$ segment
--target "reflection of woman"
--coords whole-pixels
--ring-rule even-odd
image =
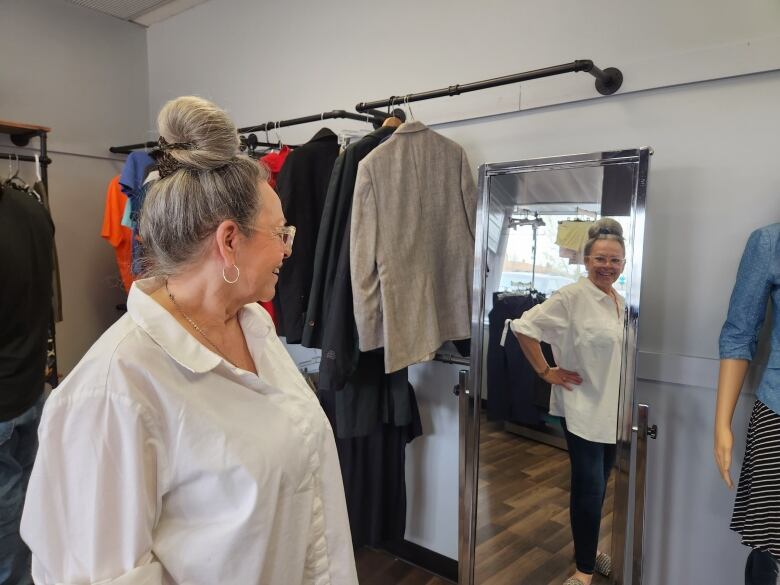
[[[540,377],[552,385],[550,413],[561,417],[571,464],[571,490],[570,513],[576,560],[576,571],[564,585],[590,585],[594,570],[608,576],[612,562],[607,554],[598,552],[597,545],[606,486],[616,455],[616,432],[624,316],[624,300],[612,286],[622,272],[625,262],[625,247],[620,224],[611,218],[602,218],[590,228],[584,252],[588,276],[557,291],[548,300],[526,312],[521,318],[512,322],[512,327],[525,355]],[[540,340],[551,344],[557,367],[550,367],[543,356]]]
[[[236,129],[223,110],[200,98],[180,98],[166,104],[159,116],[162,155],[158,161],[160,179],[151,183],[141,216],[141,236],[150,261],[149,277],[134,283],[128,298],[128,313],[104,334],[48,400],[41,425],[39,453],[35,463],[23,517],[22,534],[32,552],[35,583],[94,583],[138,585],[358,584],[334,436],[321,407],[275,333],[271,318],[255,301],[273,298],[278,270],[291,251],[294,228],[286,225],[280,202],[257,163],[240,154]]]
[[[773,314],[770,357],[758,388],[748,430],[746,452],[739,480],[731,527],[742,536],[742,542],[753,549],[748,558],[745,573],[745,583],[750,585],[779,584],[780,534],[780,430],[780,223],[755,230],[748,240],[738,271],[728,310],[728,315],[720,336],[720,366],[715,425],[715,457],[724,481],[732,488],[730,472],[733,442],[731,423],[738,397],[757,346],[758,335],[764,320],[768,303],[771,299]]]

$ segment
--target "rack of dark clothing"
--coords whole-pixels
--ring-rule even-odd
[[[404,538],[406,517],[405,452],[408,443],[423,432],[413,387],[409,386],[407,369],[385,375],[383,350],[362,353],[358,350],[352,303],[349,263],[349,224],[352,196],[359,162],[395,130],[391,127],[380,127],[352,144],[340,153],[336,135],[326,128],[320,129],[309,142],[290,153],[277,178],[277,188],[287,220],[298,227],[298,234],[309,237],[303,241],[296,237],[294,254],[283,265],[277,289],[276,306],[279,317],[279,332],[287,341],[322,350],[317,386],[319,399],[333,427],[342,471],[353,544],[380,546],[385,542],[400,541]],[[320,121],[318,116],[295,119],[301,123]]]
[[[442,97],[453,96],[465,93],[511,84],[569,73],[578,72],[587,72],[596,78],[595,86],[598,92],[603,95],[610,95],[616,92],[622,86],[623,76],[619,69],[613,68],[600,69],[590,60],[577,60],[570,63],[490,79],[471,83],[453,85],[446,88],[417,93],[395,96],[386,99],[359,103],[355,107],[356,111],[363,112],[379,113],[378,108],[389,107]]]
[[[498,292],[493,294],[493,307],[489,314],[489,336],[487,362],[487,385],[488,389],[487,410],[488,421],[503,420],[536,428],[544,425],[544,415],[549,411],[550,385],[539,379],[535,372],[523,353],[516,338],[507,329],[506,321],[520,318],[528,310],[547,299],[543,294],[530,291],[526,293],[502,293]],[[544,343],[543,350],[548,361],[552,358],[549,346]]]
[[[40,180],[31,188],[17,183],[9,176],[1,189],[7,188],[19,191],[26,191],[44,207],[47,215],[51,217],[49,202],[48,166],[53,162],[48,155],[48,135],[50,128],[42,126],[0,121],[0,133],[8,135],[13,145],[22,148],[28,147],[32,138],[38,138],[38,156],[8,152],[0,152],[0,159],[21,162],[33,162],[39,164]],[[46,353],[44,370],[44,382],[55,388],[58,384],[58,372],[55,323],[62,320],[62,295],[56,247],[52,243],[52,269],[51,288],[47,287],[43,290],[50,290],[49,311],[46,335]],[[9,299],[9,306],[19,307],[18,302]]]

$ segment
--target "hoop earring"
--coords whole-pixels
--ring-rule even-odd
[[[236,275],[235,279],[231,280],[228,279],[225,273],[225,268],[223,267],[222,275],[225,282],[229,284],[235,284],[239,279],[240,275],[240,271],[238,267],[234,263],[233,267],[234,267],[236,271]]]

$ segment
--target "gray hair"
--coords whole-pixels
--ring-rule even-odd
[[[196,260],[205,241],[224,220],[234,220],[243,234],[249,235],[261,203],[258,192],[258,182],[267,178],[267,171],[256,162],[240,152],[237,130],[225,111],[209,101],[198,97],[188,96],[168,101],[159,113],[157,123],[160,135],[169,143],[188,143],[190,147],[172,148],[166,152],[182,167],[170,174],[150,183],[139,220],[139,230],[144,249],[142,268],[143,276],[169,276],[180,272],[182,268]]]
[[[606,217],[598,220],[589,228],[588,233],[589,238],[584,246],[584,255],[589,256],[594,243],[600,240],[610,240],[618,242],[625,253],[625,242],[623,236],[623,228],[617,221],[612,218]]]

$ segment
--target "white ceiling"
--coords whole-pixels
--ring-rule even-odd
[[[67,0],[72,3],[108,14],[115,17],[147,26],[166,19],[204,2],[208,0]]]

